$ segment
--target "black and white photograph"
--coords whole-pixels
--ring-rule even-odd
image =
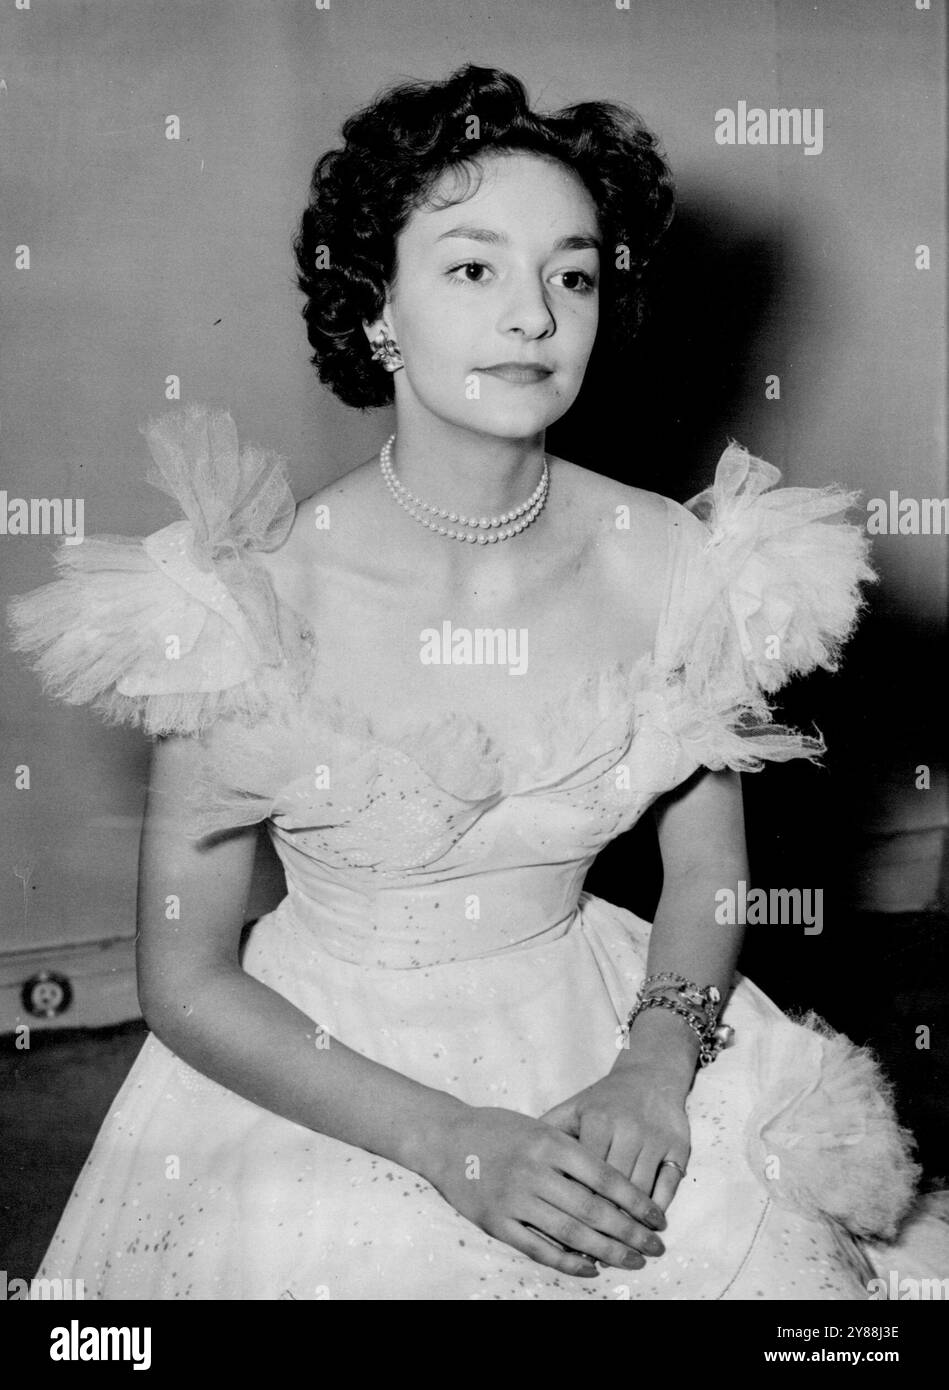
[[[142,1307],[197,1302],[609,1301],[759,1304],[745,1363],[900,1361],[897,1303],[949,1300],[949,808],[945,690],[949,507],[946,447],[946,13],[941,0],[3,0],[0,28],[0,521],[3,773],[0,968],[0,1302],[44,1302],[58,1326],[32,1346],[38,1360],[176,1366],[183,1352]]]

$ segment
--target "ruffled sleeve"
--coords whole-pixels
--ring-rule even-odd
[[[128,722],[152,734],[199,734],[224,716],[249,721],[264,715],[279,692],[303,681],[312,635],[297,615],[278,599],[268,574],[253,553],[279,547],[293,524],[295,505],[281,457],[250,447],[240,448],[231,414],[195,405],[151,420],[141,428],[153,460],[145,479],[177,501],[185,517],[144,538],[104,535],[85,537],[79,545],[60,544],[54,555],[58,578],[7,603],[13,649],[28,654],[48,693],[71,704],[88,703],[111,723]]]
[[[774,722],[771,697],[792,678],[821,668],[834,672],[866,602],[860,586],[878,579],[868,560],[869,542],[862,527],[841,515],[858,502],[860,494],[834,486],[777,488],[781,471],[732,441],[719,460],[713,484],[682,506],[672,503],[677,523],[676,550],[652,676],[643,693],[643,715],[675,745],[680,778],[687,767],[760,771],[765,762],[804,757],[815,762],[826,750],[823,739]]]

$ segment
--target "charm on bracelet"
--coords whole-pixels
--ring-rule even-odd
[[[718,1023],[722,995],[714,984],[701,987],[675,972],[661,972],[645,978],[624,1026],[624,1035],[628,1036],[635,1018],[648,1008],[659,1007],[667,1009],[683,1019],[697,1036],[700,1044],[698,1060],[700,1066],[705,1066],[715,1060],[721,1050],[731,1044],[735,1035],[732,1026]]]

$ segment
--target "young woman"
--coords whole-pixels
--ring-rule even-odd
[[[178,500],[186,517],[143,539],[95,538],[59,552],[60,578],[10,605],[14,633],[56,694],[139,724],[157,739],[140,857],[139,996],[151,1032],[107,1118],[39,1273],[84,1278],[87,1298],[866,1298],[873,1239],[892,1237],[910,1209],[916,1170],[872,1059],[814,1020],[792,1022],[735,970],[742,929],[715,919],[722,892],[748,880],[739,771],[822,751],[821,741],[772,723],[768,697],[796,673],[835,665],[871,575],[863,533],[840,516],[855,497],[837,488],[774,490],[778,470],[731,445],[709,489],[686,507],[547,455],[544,432],[577,398],[598,332],[611,342],[638,323],[643,271],[672,214],[671,178],[654,138],[628,109],[594,101],[546,117],[531,111],[514,76],[468,65],[443,82],[397,86],[344,124],[342,146],[319,159],[295,248],[318,377],[353,408],[395,405],[395,432],[372,459],[295,505],[279,458],[239,444],[230,414],[194,406],[146,427],[157,483]],[[656,817],[665,881],[653,924],[581,891],[596,852],[649,811]],[[265,821],[286,871],[287,895],[238,950],[259,822]]]

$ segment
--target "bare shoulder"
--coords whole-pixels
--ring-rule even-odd
[[[376,490],[379,471],[378,454],[374,454],[368,459],[343,472],[336,478],[320,487],[299,502],[298,507],[305,515],[319,507],[331,505],[334,500],[338,505],[361,502],[364,497]]]
[[[623,588],[633,585],[641,601],[644,589],[654,581],[658,592],[665,574],[675,510],[661,494],[626,484],[558,458],[559,475],[562,479],[567,509],[582,524],[583,530],[605,567],[611,583]]]
[[[665,528],[669,511],[668,500],[660,494],[624,483],[557,457],[553,462],[558,471],[557,476],[573,505],[583,505],[590,510],[591,516],[599,515],[608,520],[612,529],[621,529],[617,524],[617,518],[628,513],[629,522],[641,524],[647,528]]]
[[[351,561],[365,553],[366,508],[372,496],[374,479],[373,460],[369,460],[327,483],[297,503],[292,528],[281,546],[273,551],[259,553],[257,557],[268,571],[279,593],[293,603],[302,570],[312,571],[322,565],[331,566],[347,556]]]
[[[364,514],[367,501],[378,491],[377,480],[378,465],[375,457],[354,467],[301,500],[297,505],[296,519],[290,539],[295,542],[308,537],[316,530],[325,531],[328,540],[334,532],[333,520],[344,520]],[[346,528],[336,528],[338,540],[344,535]]]

